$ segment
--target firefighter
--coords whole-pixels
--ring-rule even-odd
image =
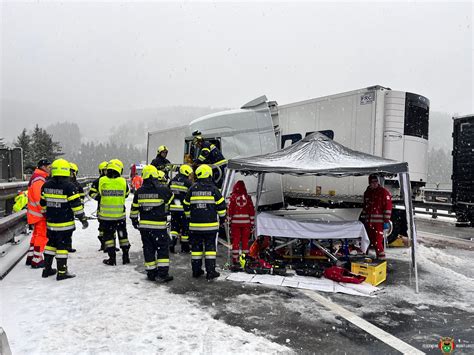
[[[70,164],[71,177],[70,181],[75,185],[78,192],[80,196],[81,202],[84,206],[84,202],[85,196],[84,190],[80,184],[77,180],[78,171],[78,167],[75,163],[69,162]]]
[[[99,173],[99,177],[92,182],[89,192],[89,197],[90,197],[98,202],[98,210],[100,205],[99,185],[99,181],[101,177],[106,175],[108,161],[102,161],[98,166]],[[105,251],[103,235],[103,229],[102,224],[100,219],[98,219],[99,225],[98,229],[99,233],[98,238],[99,240],[101,245],[99,251]]]
[[[26,208],[28,204],[28,191],[19,191],[17,196],[14,199],[13,212],[15,213],[20,211]]]
[[[80,200],[80,196],[74,184],[69,181],[70,177],[70,165],[65,159],[56,159],[51,166],[51,178],[43,185],[40,203],[46,216],[48,240],[45,250],[45,268],[42,274],[44,278],[56,274],[56,269],[52,268],[53,259],[56,257],[57,267],[57,280],[62,280],[75,277],[75,275],[68,272],[67,265],[68,253],[67,246],[69,245],[75,226],[74,217],[80,220],[84,229],[88,227],[88,223],[85,217],[83,207]]]
[[[190,253],[189,242],[188,221],[184,214],[183,202],[187,192],[192,183],[189,176],[193,173],[193,169],[188,165],[184,164],[180,167],[179,172],[170,182],[170,188],[175,197],[174,202],[170,205],[171,217],[171,238],[170,251],[174,254],[179,234],[181,237],[181,253]]]
[[[364,201],[361,219],[363,220],[371,243],[375,249],[378,260],[385,260],[384,241],[383,233],[390,228],[390,221],[392,209],[392,201],[390,192],[380,185],[377,174],[371,174],[369,177],[369,185],[364,194]]]
[[[104,234],[104,245],[110,259],[103,260],[104,264],[112,266],[116,264],[115,231],[118,234],[119,244],[122,251],[122,261],[124,265],[130,263],[129,254],[130,245],[126,228],[125,211],[125,201],[129,194],[129,190],[127,182],[121,175],[123,171],[123,163],[117,159],[111,159],[107,165],[107,170],[106,175],[100,178],[99,185],[98,194],[100,198],[98,217],[103,228]]]
[[[249,252],[249,240],[252,229],[254,226],[255,210],[252,199],[248,194],[244,182],[239,179],[234,186],[230,199],[228,209],[228,218],[230,223],[230,227],[232,239],[232,256],[233,266],[239,266],[239,255],[240,245],[241,243],[242,253],[247,255]]]
[[[158,179],[164,179],[164,172],[158,170],[152,165],[148,165],[143,168],[143,175],[144,183],[135,193],[130,214],[133,226],[139,230],[142,238],[145,268],[147,273],[147,278],[152,281],[156,281],[161,283],[173,280],[173,277],[169,275],[169,238],[167,230],[167,218],[169,214],[169,207],[175,196],[166,185],[158,183]]]
[[[75,163],[69,162],[70,166],[70,180],[76,188],[76,190],[79,194],[82,206],[84,207],[84,201],[85,195],[83,187],[80,184],[77,180],[78,168],[78,167]],[[71,240],[71,245],[68,246],[68,252],[71,253],[77,252],[75,251],[77,250],[72,247],[72,237]]]
[[[152,160],[151,165],[155,166],[158,170],[160,170],[164,172],[167,179],[169,178],[169,172],[173,170],[173,166],[170,161],[166,158],[168,153],[168,149],[166,145],[162,145],[158,147],[157,152],[157,156]]]
[[[47,243],[47,235],[46,220],[42,212],[40,204],[41,196],[41,189],[50,173],[51,169],[51,162],[47,159],[41,159],[38,163],[36,168],[29,181],[28,186],[27,224],[33,225],[33,231],[27,256],[26,265],[31,265],[32,268],[40,268],[44,267],[44,263],[42,254]]]
[[[211,166],[213,171],[213,178],[219,190],[222,186],[223,182],[227,165],[227,161],[224,157],[220,150],[213,144],[204,140],[202,136],[196,133],[193,140],[193,144],[199,149],[199,154],[194,162],[196,165],[201,164],[206,164]]]
[[[220,276],[219,272],[216,271],[217,239],[220,224],[219,219],[222,223],[226,214],[226,206],[225,201],[212,179],[212,168],[206,164],[202,164],[196,170],[197,182],[190,187],[183,202],[185,214],[189,219],[189,227],[192,261],[191,259],[192,271],[192,276],[196,278],[200,277],[204,272],[202,269],[202,258],[205,257],[205,268],[207,273],[206,278],[211,280]]]

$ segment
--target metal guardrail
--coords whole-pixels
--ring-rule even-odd
[[[6,214],[10,214],[13,204],[13,200],[17,195],[19,191],[23,191],[27,190],[28,185],[28,181],[20,181],[18,182],[14,182],[0,183],[0,217],[2,217]],[[93,181],[98,177],[82,177],[77,179],[79,183],[83,186]]]
[[[0,218],[0,246],[12,240],[17,234],[18,230],[22,230],[24,228],[21,224],[26,223],[26,210],[23,210],[16,213],[13,213],[5,217]],[[15,198],[19,190],[27,189],[28,182],[16,182],[12,183],[6,183],[0,184],[0,202],[4,201],[8,201]],[[88,187],[86,185],[90,183],[96,179],[96,177],[84,177],[78,179],[79,183],[84,187],[87,195]]]

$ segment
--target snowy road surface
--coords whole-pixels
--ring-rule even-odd
[[[73,237],[73,245],[79,252],[70,255],[68,263],[71,271],[77,273],[77,278],[58,282],[52,277],[45,279],[41,278],[41,270],[33,270],[20,263],[1,283],[1,308],[0,323],[6,331],[13,354],[76,354],[80,353],[99,354],[133,354],[174,353],[289,352],[288,348],[234,326],[228,325],[213,318],[212,308],[204,309],[192,298],[170,293],[167,287],[147,282],[144,274],[139,273],[133,265],[109,267],[102,264],[103,254],[97,251],[98,241],[96,236],[97,220],[92,222],[87,230],[77,229]],[[130,240],[135,251],[142,247],[138,231],[129,228]],[[90,203],[86,205],[86,213],[90,215],[95,206]]]
[[[176,277],[169,285],[157,285],[147,281],[143,269],[143,259],[138,231],[129,227],[132,265],[109,267],[102,264],[103,254],[97,251],[98,243],[96,236],[97,222],[92,220],[89,229],[75,231],[73,244],[79,251],[69,257],[70,270],[78,274],[75,279],[58,282],[53,278],[41,279],[41,270],[33,270],[24,266],[22,261],[0,284],[0,325],[4,327],[14,354],[83,354],[219,353],[350,353],[395,354],[399,352],[310,299],[297,290],[225,281],[223,277],[212,283],[191,278],[189,255],[172,255],[171,273]],[[441,336],[454,337],[457,345],[456,353],[474,353],[474,321],[473,304],[474,286],[472,262],[472,249],[440,245],[421,244],[419,251],[420,294],[415,294],[409,273],[409,249],[389,249],[388,277],[379,296],[370,299],[339,294],[320,294],[405,342],[427,353],[438,354],[437,344]],[[88,215],[95,209],[95,204],[86,204]],[[220,256],[219,265],[226,261]]]

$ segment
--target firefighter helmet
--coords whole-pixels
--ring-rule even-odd
[[[64,159],[56,159],[51,165],[51,176],[62,176],[69,177],[70,175],[70,166],[69,162]]]
[[[108,162],[106,161],[101,162],[98,166],[98,169],[100,173],[101,171],[106,169],[108,164]]]
[[[69,163],[71,172],[74,172],[75,175],[79,174],[78,173],[78,166],[74,163],[71,162]]]
[[[150,178],[150,177],[154,178],[158,178],[158,171],[155,166],[151,165],[147,165],[143,168],[142,173],[142,177],[144,180]]]
[[[185,164],[184,164],[180,167],[179,171],[182,175],[189,176],[193,171],[193,170],[189,165]]]
[[[193,140],[193,144],[198,144],[196,143],[201,142],[203,141],[203,137],[201,135],[198,135],[194,136]]]
[[[159,170],[157,170],[157,177],[158,181],[162,182],[166,182],[167,178],[166,180],[166,175],[163,171]]]
[[[107,165],[107,170],[113,170],[119,173],[120,174],[122,174],[123,170],[123,164],[120,160],[116,159],[113,159],[109,161]]]
[[[198,179],[203,179],[208,178],[212,176],[212,169],[209,165],[203,164],[196,169],[196,175]]]
[[[164,145],[162,145],[158,147],[157,152],[159,154],[162,152],[166,151],[167,153],[168,151],[168,150],[166,146]]]

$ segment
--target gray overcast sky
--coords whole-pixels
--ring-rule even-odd
[[[236,107],[262,94],[281,104],[350,90],[376,84],[424,95],[430,99],[432,110],[466,114],[473,112],[473,6],[471,2],[457,3],[404,2],[400,3],[372,2],[330,3],[326,2],[296,3],[221,3],[166,3],[162,2],[130,3],[81,3],[77,2],[49,3],[38,2],[28,3],[3,2],[1,9],[2,50],[1,85],[3,99],[41,103],[47,105],[61,103],[68,106],[107,109],[125,109],[177,105]]]

